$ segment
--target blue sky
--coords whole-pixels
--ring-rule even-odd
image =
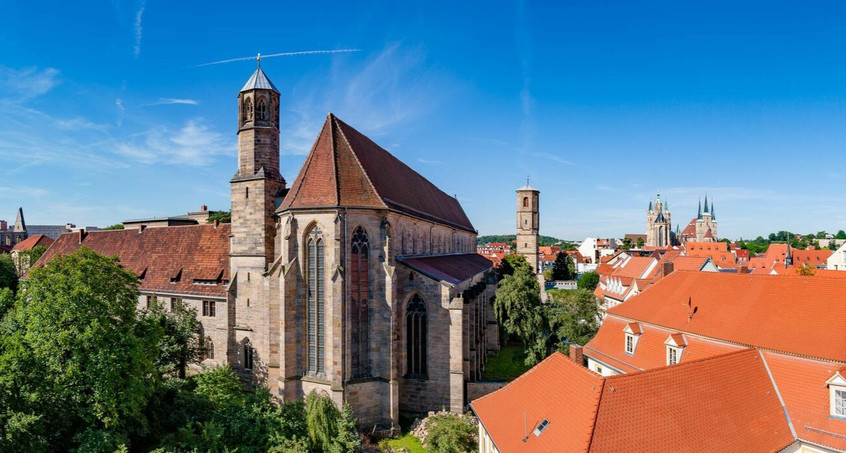
[[[292,181],[329,110],[382,145],[460,201],[481,235],[514,231],[514,191],[528,176],[541,191],[541,233],[570,239],[644,232],[646,204],[658,189],[669,202],[675,223],[684,224],[695,215],[699,196],[713,198],[722,237],[748,237],[783,229],[802,232],[846,229],[846,3],[714,2],[699,4],[582,1],[542,2],[362,2],[257,2],[20,2],[0,0],[0,217],[13,221],[16,208],[23,205],[28,223],[65,223],[105,226],[128,218],[180,214],[206,204],[213,209],[228,209],[229,181],[236,167],[236,94],[256,66],[251,61],[199,67],[195,65],[230,58],[289,51],[356,48],[360,52],[265,59],[262,66],[282,93],[282,172]]]

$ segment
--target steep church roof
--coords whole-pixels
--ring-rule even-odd
[[[442,191],[429,181],[368,138],[330,113],[300,171],[277,212],[281,212],[291,209],[322,207],[359,207],[394,210],[409,215],[475,232],[474,228],[457,200]]]
[[[240,91],[241,92],[256,89],[263,89],[272,90],[278,93],[279,92],[272,82],[268,78],[259,65],[256,70]]]

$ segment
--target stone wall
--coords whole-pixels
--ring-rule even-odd
[[[473,401],[497,390],[505,386],[508,382],[469,382],[467,385],[467,396],[468,404]]]

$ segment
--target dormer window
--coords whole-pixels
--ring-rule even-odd
[[[845,370],[843,369],[835,373],[826,383],[830,392],[830,415],[834,417],[842,418],[846,419],[846,379],[840,373]]]
[[[679,333],[669,335],[665,342],[666,348],[666,362],[667,366],[676,364],[680,362],[682,354],[686,345],[686,341],[683,334]]]
[[[639,323],[629,323],[624,327],[625,339],[625,353],[629,355],[633,355],[637,346],[638,341],[642,333],[642,330]]]

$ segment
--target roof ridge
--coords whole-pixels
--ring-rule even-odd
[[[682,367],[686,367],[705,362],[724,358],[728,356],[748,353],[751,351],[760,354],[757,348],[752,347],[715,355],[709,356],[687,362],[682,362],[662,367],[646,369],[645,370],[603,377],[607,380],[618,380],[626,377],[654,373],[665,372],[668,370],[674,370]]]
[[[387,203],[385,203],[385,199],[379,192],[371,180],[370,176],[358,157],[357,152],[350,142],[345,133],[344,129],[338,122],[346,124],[330,112],[330,116],[337,127],[340,134],[350,151],[357,165],[364,175],[368,183],[382,204],[387,208]],[[336,183],[340,179],[336,176]],[[340,185],[338,182],[338,190],[340,191]],[[338,196],[339,203],[340,201],[340,192]],[[333,142],[334,140],[334,133],[333,135]]]

